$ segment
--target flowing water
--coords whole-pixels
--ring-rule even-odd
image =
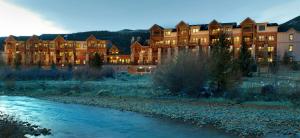
[[[132,112],[125,112],[111,109],[88,106],[73,104],[66,104],[42,100],[27,97],[5,96],[0,96],[0,111],[10,115],[13,115],[23,121],[25,121],[44,127],[52,129],[52,135],[48,136],[42,136],[40,137],[77,138],[150,138],[212,138],[216,137],[225,138],[234,136],[212,129],[204,128],[200,128],[193,125],[187,124],[165,119],[155,118]]]

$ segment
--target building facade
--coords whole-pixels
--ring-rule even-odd
[[[280,32],[278,32],[278,47],[277,52],[280,59],[282,59],[285,53],[285,52],[287,53],[291,60],[299,62],[300,60],[300,31],[297,30],[293,28],[289,28],[288,30],[280,30]]]
[[[218,41],[218,36],[220,32],[225,32],[230,42],[230,48],[236,57],[242,44],[245,44],[251,52],[253,58],[258,62],[266,61],[267,62],[272,62],[278,58],[277,52],[281,56],[283,51],[300,51],[294,46],[299,45],[300,36],[298,31],[292,29],[286,32],[278,32],[278,25],[275,23],[258,23],[250,18],[247,18],[239,24],[235,23],[221,23],[215,20],[214,20],[208,24],[190,25],[183,21],[179,22],[174,28],[164,28],[156,24],[149,29],[150,34],[149,38],[148,45],[143,45],[138,42],[132,43],[130,47],[131,51],[130,55],[126,55],[122,54],[117,47],[107,40],[100,40],[92,35],[83,40],[73,40],[59,35],[54,38],[50,39],[41,38],[37,36],[33,36],[25,40],[18,40],[15,36],[10,36],[5,40],[4,57],[6,64],[13,64],[17,59],[24,65],[40,64],[48,66],[54,64],[63,66],[68,64],[81,65],[86,65],[91,59],[92,61],[94,53],[99,53],[106,64],[122,64],[145,65],[154,65],[159,64],[178,55],[180,51],[189,51],[198,53],[200,50],[209,55],[212,47]],[[295,56],[296,60],[300,60],[300,57]]]
[[[119,64],[130,64],[130,55],[119,55],[119,49],[115,46],[108,40],[100,40],[92,35],[84,40],[74,40],[68,39],[59,35],[52,39],[42,39],[35,35],[25,40],[18,40],[15,36],[10,36],[5,40],[4,49],[4,61],[9,65],[13,65],[17,60],[23,65],[29,65],[40,64],[44,66],[48,66],[54,64],[64,66],[68,64],[79,65],[83,65],[87,64],[91,60],[92,60],[95,53],[100,54],[104,63]]]
[[[276,58],[278,25],[275,23],[256,23],[253,19],[247,18],[238,25],[237,23],[221,23],[214,20],[210,24],[190,25],[182,21],[177,24],[175,28],[164,28],[158,25],[153,25],[150,29],[150,42],[148,46],[144,46],[137,42],[133,43],[131,46],[131,62],[134,64],[159,64],[166,60],[178,55],[178,52],[183,50],[190,51],[198,52],[201,50],[210,55],[210,50],[213,45],[218,39],[219,32],[224,32],[228,35],[228,39],[231,43],[230,47],[233,52],[236,56],[243,42],[247,45],[252,55],[257,61],[261,61],[265,60],[271,62]]]

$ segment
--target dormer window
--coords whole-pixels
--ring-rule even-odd
[[[165,34],[167,36],[171,35],[171,32],[170,31],[166,31]]]
[[[259,27],[259,31],[265,31],[266,30],[266,26],[264,25],[259,25],[258,29]]]
[[[192,29],[192,33],[196,33],[199,32],[199,29]]]

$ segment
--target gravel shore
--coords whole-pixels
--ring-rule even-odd
[[[234,133],[240,136],[247,137],[257,137],[269,135],[269,134],[283,136],[295,136],[300,130],[300,111],[292,108],[281,106],[271,106],[267,105],[263,106],[243,105],[233,105],[224,103],[208,102],[204,102],[196,100],[191,100],[185,99],[181,100],[175,99],[148,98],[126,97],[93,97],[85,96],[87,97],[79,96],[51,96],[49,97],[43,97],[43,99],[51,100],[57,102],[72,103],[96,106],[143,113],[150,115],[162,116],[174,119],[177,119],[192,122],[200,126],[212,125],[217,128],[224,130],[227,132]]]

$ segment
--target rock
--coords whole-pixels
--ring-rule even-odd
[[[39,131],[44,135],[50,135],[51,133],[51,129],[48,129],[44,128]]]

